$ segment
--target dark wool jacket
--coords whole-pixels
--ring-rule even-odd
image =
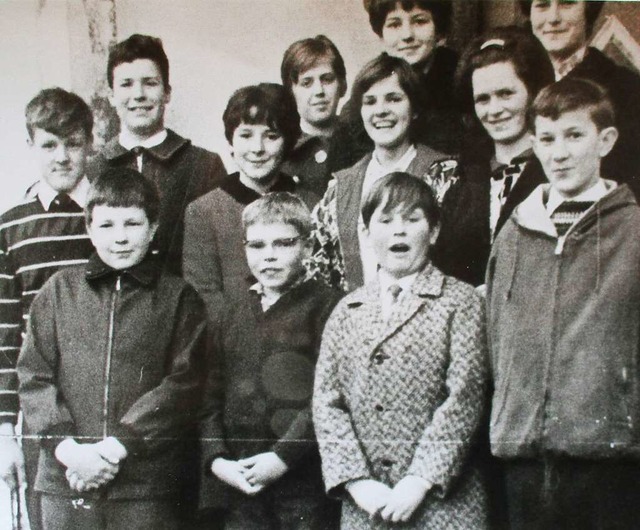
[[[154,249],[159,250],[164,266],[173,273],[181,275],[184,213],[188,204],[217,186],[226,174],[222,161],[218,155],[191,144],[191,141],[180,136],[171,130],[167,129],[168,136],[162,144],[144,151],[142,173],[156,184],[160,193],[161,202],[159,224],[153,245]],[[121,146],[117,137],[110,141],[92,163],[90,170],[90,179],[109,167],[128,167],[137,170],[136,156]]]
[[[419,121],[416,125],[412,141],[430,146],[436,150],[451,155],[459,152],[462,129],[462,119],[456,103],[454,89],[454,76],[458,61],[458,54],[450,48],[437,47],[427,61],[412,65],[420,80],[423,91],[423,111]],[[340,169],[350,167],[373,149],[373,143],[365,131],[360,114],[360,108],[355,108],[353,100],[349,100],[344,105],[339,118],[348,134],[337,147],[336,158],[336,169]]]
[[[640,457],[640,247],[640,209],[627,186],[618,186],[601,199],[567,232],[564,244],[559,246],[555,228],[545,208],[548,184],[537,188],[514,212],[495,242],[487,272],[488,333],[495,391],[490,424],[492,452],[501,458],[543,458],[546,454],[587,458]]]
[[[214,329],[204,404],[205,416],[202,426],[204,468],[206,476],[203,485],[204,505],[219,504],[216,494],[222,484],[209,473],[211,463],[216,456],[238,459],[273,450],[290,468],[277,487],[300,493],[311,491],[324,497],[319,458],[310,411],[315,365],[325,322],[340,297],[340,293],[315,280],[308,280],[286,292],[267,312],[261,309],[259,294],[245,289],[245,296],[237,300],[225,314],[222,324]]]
[[[436,245],[431,249],[433,262],[445,273],[476,286],[483,284],[492,243],[490,225],[491,153],[483,157],[475,156],[470,152],[461,157],[459,166],[460,178],[446,194],[442,209],[440,233]],[[496,236],[515,208],[539,185],[546,182],[544,172],[537,158],[532,155],[508,196],[497,223],[495,232]]]
[[[610,178],[629,185],[637,199],[640,195],[640,77],[637,73],[618,65],[596,48],[589,47],[584,59],[569,73],[567,77],[578,77],[597,82],[608,91],[614,105],[617,125],[620,135],[616,144],[608,156],[603,159],[602,174],[605,178]]]
[[[196,421],[201,389],[206,329],[205,309],[194,290],[178,277],[160,271],[160,266],[149,258],[128,270],[114,271],[94,255],[87,266],[72,267],[59,272],[46,283],[32,304],[27,334],[18,365],[20,402],[29,428],[42,439],[36,484],[36,491],[72,496],[65,475],[65,468],[54,456],[55,447],[64,437],[75,436],[80,443],[97,441],[113,435],[126,447],[129,454],[115,479],[104,487],[89,495],[105,495],[109,498],[142,498],[174,494],[181,486],[181,471],[185,459],[180,440],[185,429]]]
[[[244,238],[241,219],[243,209],[249,204],[260,198],[260,194],[241,183],[238,172],[225,177],[218,188],[206,194],[189,205],[186,211],[183,257],[184,277],[197,291],[205,302],[212,322],[223,305],[222,293],[229,300],[233,300],[237,294],[243,294],[247,287],[246,280],[251,274],[247,264],[243,242]],[[304,200],[308,207],[312,208],[319,197],[307,190],[300,190],[292,178],[282,172],[270,191],[296,193]]]

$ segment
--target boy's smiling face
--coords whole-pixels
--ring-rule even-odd
[[[601,159],[612,150],[618,135],[617,130],[612,126],[599,131],[591,116],[588,108],[562,113],[556,120],[540,116],[535,117],[534,150],[542,165],[547,178],[553,187],[563,196],[567,198],[574,197],[593,186],[599,181]]]
[[[279,222],[266,224],[258,222],[247,227],[245,239],[245,247],[248,265],[253,275],[266,291],[282,294],[305,273],[304,260],[310,257],[311,245],[308,239],[303,239],[295,227],[290,224]]]
[[[61,137],[40,128],[34,128],[33,139],[29,140],[29,144],[38,164],[41,178],[52,188],[57,192],[67,193],[72,191],[85,174],[87,158],[91,150],[91,141],[81,128],[65,137]]]
[[[285,142],[281,133],[265,124],[249,124],[242,121],[234,131],[232,139],[233,158],[242,174],[249,179],[260,183],[268,181],[273,177],[281,164],[284,156]]]
[[[142,138],[150,137],[163,129],[165,108],[170,100],[170,89],[164,85],[161,73],[157,64],[149,59],[137,59],[131,62],[118,64],[113,71],[113,86],[111,90],[109,99],[111,104],[115,109],[118,115],[122,126],[132,134]]]
[[[104,263],[117,270],[127,269],[141,262],[146,255],[157,229],[157,224],[151,224],[144,210],[139,207],[114,207],[106,205],[95,205],[91,214],[91,221],[87,228],[88,233],[99,256]]]

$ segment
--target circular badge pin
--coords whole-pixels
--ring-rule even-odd
[[[326,151],[324,150],[320,150],[315,153],[315,159],[316,163],[320,164],[324,163],[327,159],[328,156]]]

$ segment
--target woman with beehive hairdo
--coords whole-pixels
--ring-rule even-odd
[[[539,184],[545,182],[544,174],[531,148],[527,115],[529,106],[539,91],[553,80],[553,70],[544,48],[527,30],[515,27],[495,28],[471,42],[462,56],[456,76],[456,91],[467,127],[465,143],[461,152],[459,169],[460,179],[447,195],[443,208],[442,228],[434,253],[434,262],[446,273],[475,285],[483,285],[487,261],[493,241],[514,208]]]
[[[457,53],[443,44],[451,26],[452,7],[450,2],[427,0],[364,0],[364,8],[368,11],[371,28],[379,37],[385,53],[403,59],[409,63],[418,77],[423,90],[423,100],[424,112],[416,129],[416,136],[420,142],[444,153],[452,154],[458,152],[461,124],[453,93],[454,75],[458,59]],[[358,120],[359,109],[351,100],[345,104],[341,114],[342,121],[348,125],[351,133],[351,141],[343,154],[345,158],[344,167],[357,161],[372,148],[372,143]]]
[[[603,1],[583,0],[569,2],[565,0],[540,0],[528,1],[520,0],[519,5],[523,13],[529,18],[531,30],[547,51],[553,65],[556,80],[566,77],[587,79],[597,83],[606,89],[613,103],[616,116],[616,126],[619,132],[619,138],[610,154],[603,161],[603,175],[628,184],[637,198],[640,197],[640,151],[637,147],[640,143],[640,77],[637,73],[617,64],[596,48],[588,45],[595,23],[605,4]]]

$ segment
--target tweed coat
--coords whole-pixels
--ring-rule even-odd
[[[476,467],[469,457],[484,410],[488,377],[483,302],[470,285],[446,276],[430,264],[416,279],[410,292],[402,297],[397,309],[386,322],[382,318],[378,282],[370,283],[348,295],[338,304],[326,325],[316,370],[313,404],[313,417],[322,459],[323,477],[328,494],[343,496],[342,528],[354,529],[387,528],[381,520],[371,521],[366,513],[357,507],[349,495],[343,495],[346,482],[358,479],[373,478],[392,487],[406,475],[418,475],[433,486],[405,529],[468,529],[486,528],[487,511],[486,496]]]

